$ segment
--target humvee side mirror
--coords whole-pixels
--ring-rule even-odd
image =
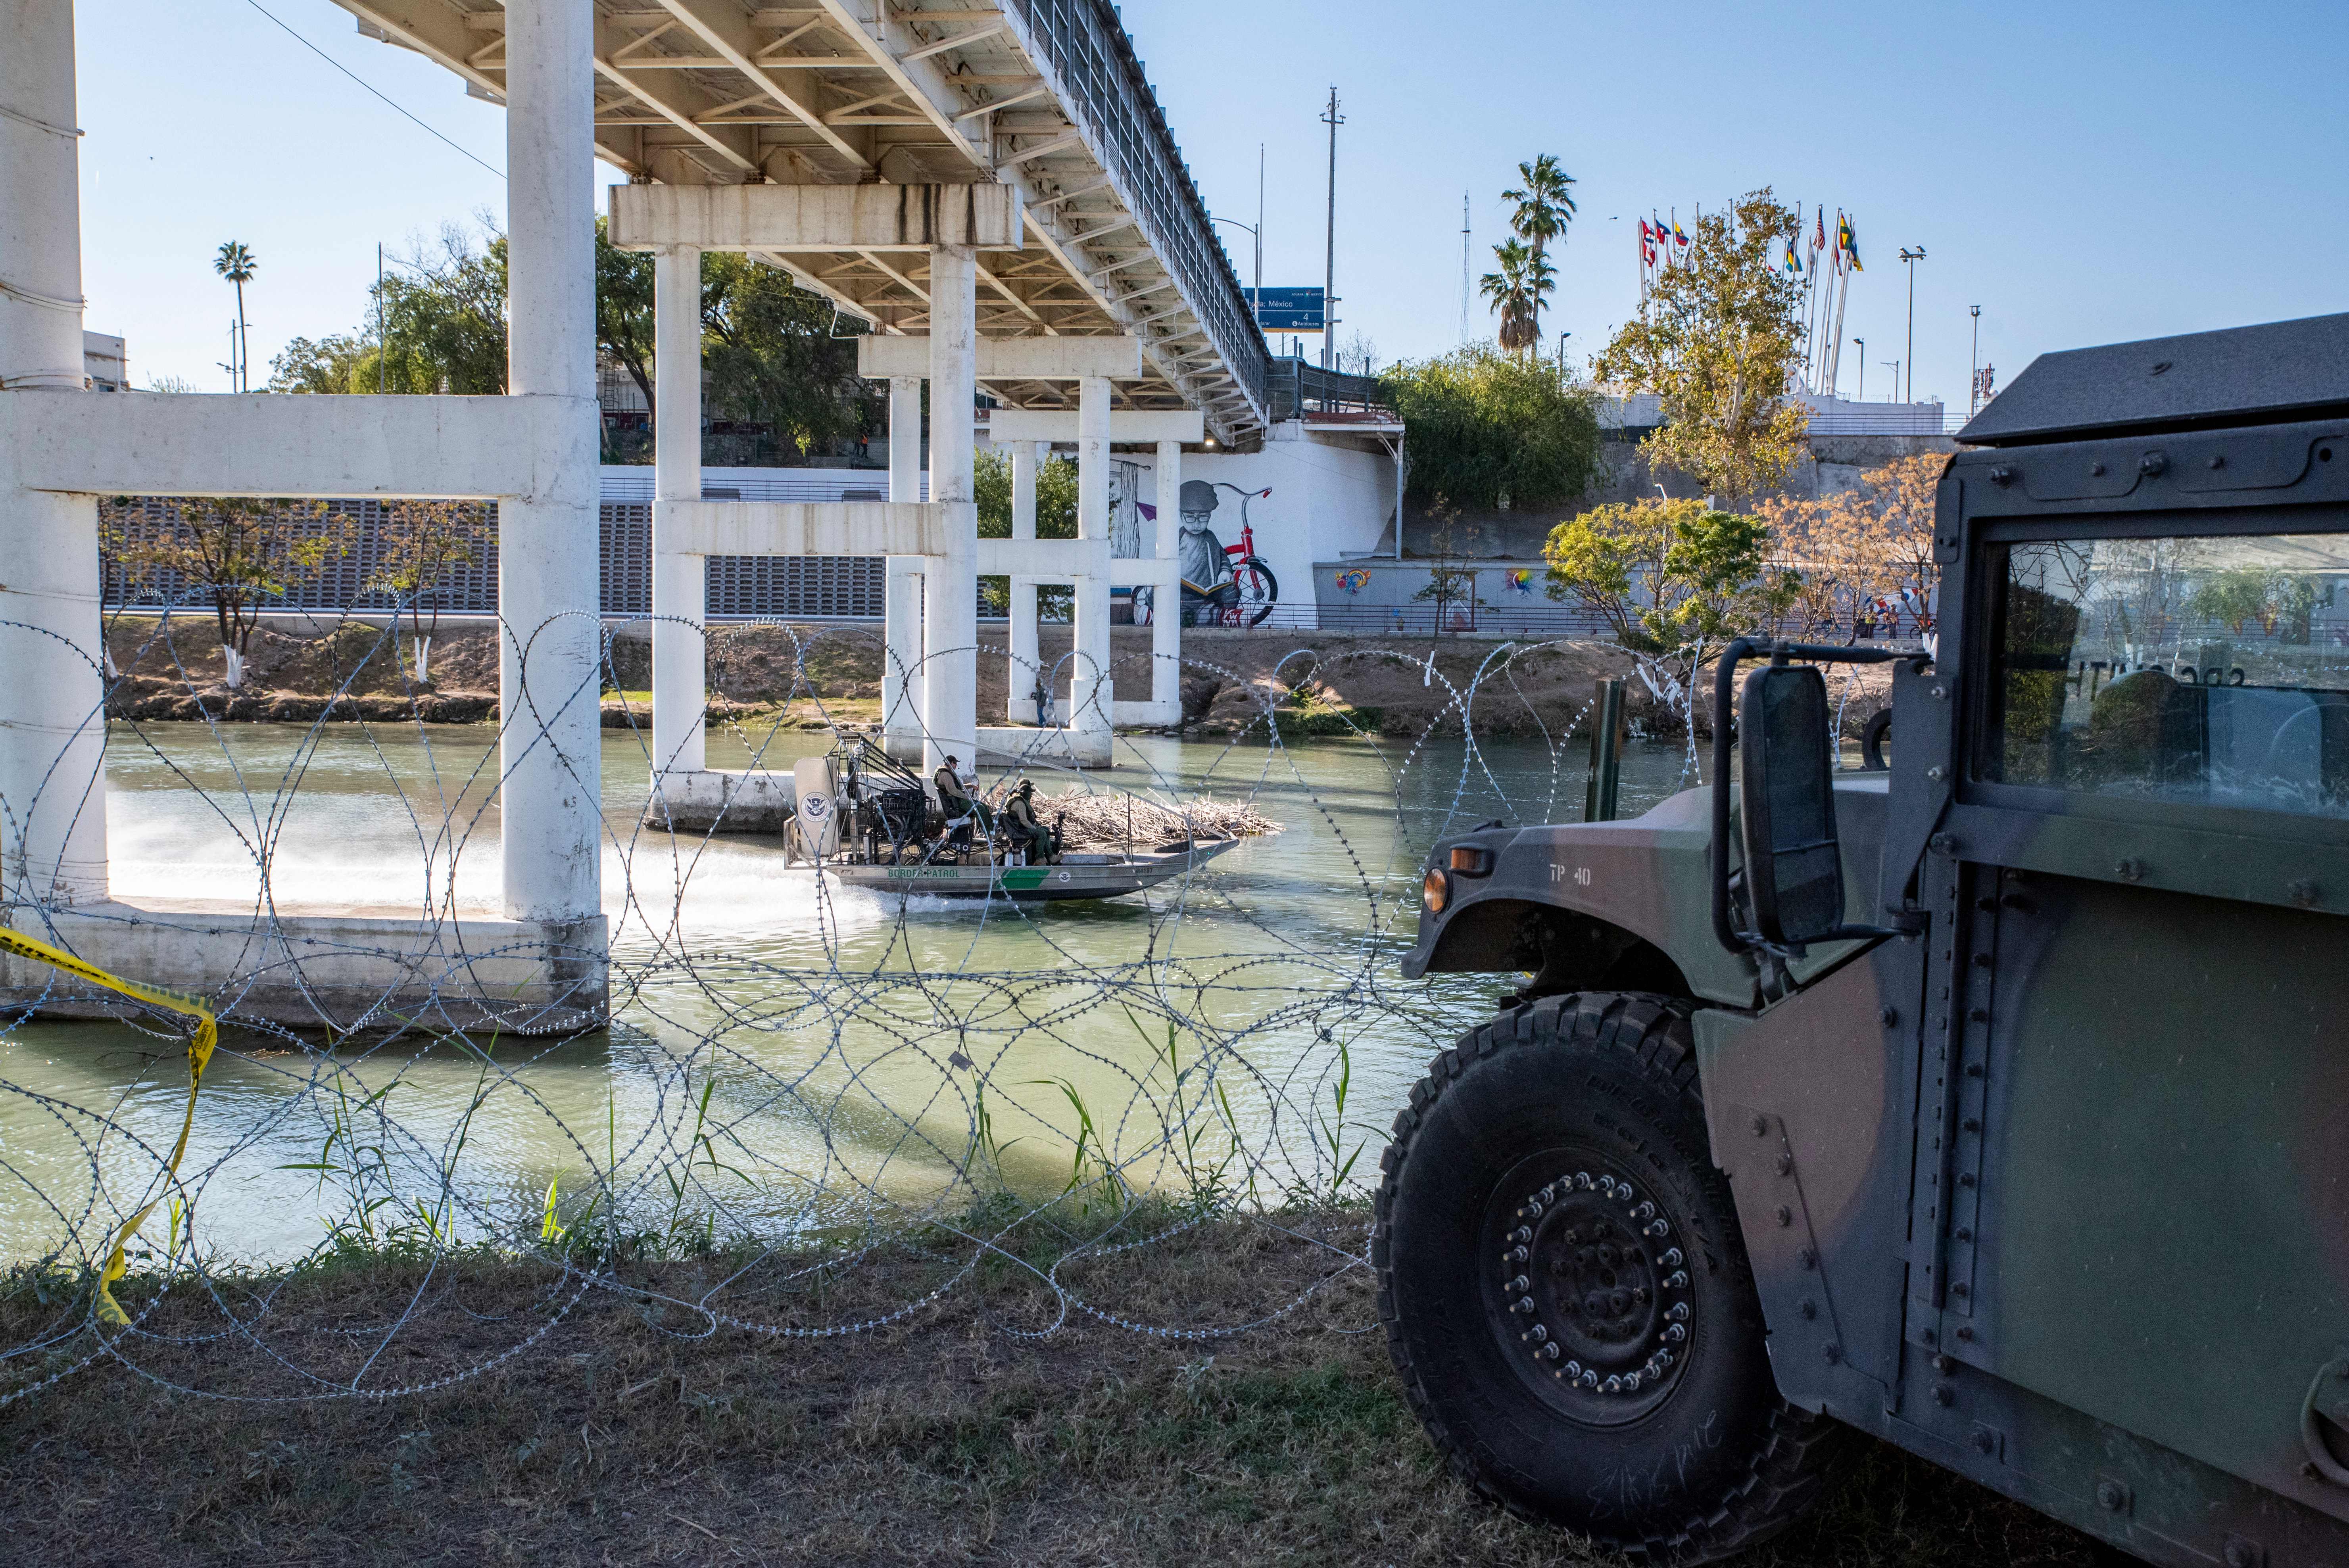
[[[1755,671],[1745,682],[1740,706],[1741,806],[1746,891],[1758,934],[1769,944],[1791,947],[1826,937],[1843,928],[1843,874],[1835,817],[1829,703],[1822,673],[1816,666],[1772,664]]]
[[[1834,817],[1832,743],[1825,681],[1817,668],[1789,665],[1789,657],[1821,663],[1873,664],[1921,657],[1917,654],[1739,637],[1728,645],[1716,663],[1713,701],[1712,917],[1717,941],[1733,954],[1768,950],[1787,957],[1807,942],[1907,934],[1902,929],[1842,923],[1842,872]],[[1760,656],[1773,660],[1744,687],[1740,733],[1745,883],[1756,930],[1740,930],[1733,906],[1727,853],[1731,830],[1731,730],[1736,672],[1741,662]]]

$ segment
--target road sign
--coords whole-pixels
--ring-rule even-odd
[[[1267,287],[1247,292],[1260,300],[1257,310],[1259,325],[1265,332],[1315,333],[1326,330],[1325,289],[1319,286],[1303,287]]]

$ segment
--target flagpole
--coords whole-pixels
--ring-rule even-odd
[[[1844,381],[1844,306],[1851,303],[1851,268],[1844,268],[1844,225],[1847,222],[1841,208],[1835,214],[1835,253],[1837,256],[1837,268],[1843,268],[1844,284],[1835,296],[1835,387],[1829,397],[1841,397]]]
[[[1808,389],[1816,394],[1819,366],[1823,356],[1817,319],[1818,314],[1817,262],[1820,253],[1817,246],[1810,246],[1808,256],[1808,291],[1806,306],[1809,352],[1806,366]],[[1815,224],[1823,224],[1823,216],[1816,209],[1813,215]]]

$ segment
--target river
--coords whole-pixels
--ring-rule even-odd
[[[640,830],[647,763],[636,735],[605,732],[605,905],[614,923],[616,1020],[611,1031],[574,1042],[398,1037],[326,1051],[290,1037],[232,1028],[205,1080],[181,1176],[196,1241],[210,1261],[279,1262],[303,1254],[339,1224],[502,1240],[556,1224],[621,1215],[630,1230],[787,1235],[967,1202],[971,1182],[1047,1197],[1071,1181],[1245,1193],[1361,1191],[1394,1110],[1428,1057],[1490,1005],[1494,975],[1402,982],[1395,964],[1415,932],[1418,862],[1434,835],[1498,817],[1515,822],[1579,817],[1587,748],[1525,741],[1312,741],[1278,748],[1135,737],[1093,786],[1251,798],[1286,830],[1247,841],[1188,881],[1124,900],[1053,907],[905,900],[823,885],[766,838],[678,839]],[[115,895],[130,903],[262,897],[264,883],[280,905],[343,902],[493,912],[498,862],[493,736],[488,728],[151,725],[109,737],[108,817]],[[28,1022],[0,1035],[0,1261],[89,1256],[111,1221],[150,1195],[185,1107],[185,1058],[174,1038],[120,1024]],[[1624,763],[1623,814],[1644,810],[1683,781],[1682,748],[1634,742]],[[779,771],[824,737],[781,733],[758,759]],[[746,741],[712,729],[709,766],[749,766]],[[144,1233],[160,1245],[182,1233],[164,1209]]]

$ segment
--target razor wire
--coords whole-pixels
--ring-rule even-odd
[[[204,937],[222,1033],[185,1160],[171,1170],[161,1113],[186,1042],[165,1015],[98,1007],[98,993],[58,973],[15,967],[0,1026],[0,1406],[57,1388],[104,1361],[183,1393],[274,1401],[390,1398],[464,1380],[533,1352],[594,1292],[636,1304],[655,1334],[824,1339],[916,1323],[944,1298],[1008,1278],[1024,1294],[991,1318],[1004,1333],[1049,1337],[1076,1315],[1140,1336],[1206,1340],[1273,1328],[1367,1263],[1367,1195],[1400,1091],[1462,1025],[1465,982],[1402,983],[1426,847],[1482,818],[1557,821],[1588,705],[1545,713],[1519,677],[1564,642],[1490,645],[1460,679],[1425,653],[1363,645],[1291,652],[1265,676],[1186,655],[1180,673],[1244,695],[1237,731],[1216,741],[1120,736],[1108,779],[1032,755],[1015,769],[1091,792],[1123,792],[1200,835],[1200,799],[1228,798],[1279,822],[1282,831],[1108,906],[1034,905],[990,889],[959,902],[849,888],[715,816],[705,829],[656,828],[649,720],[621,690],[612,644],[557,707],[595,706],[601,757],[574,780],[595,790],[607,934],[568,954],[500,922],[481,900],[507,742],[554,746],[554,725],[534,711],[466,730],[428,723],[394,616],[353,659],[315,718],[255,738],[178,638],[189,616],[167,607],[129,657],[98,671],[111,699],[159,662],[197,713],[191,723],[85,717],[109,734],[109,766],[160,786],[114,794],[181,810],[160,830],[202,840],[250,878],[233,897],[57,908],[10,885],[8,923],[62,947],[105,922],[184,928]],[[874,647],[872,629],[775,623],[758,627],[789,656],[784,699],[730,698],[735,662],[714,659],[712,738],[744,776],[786,774],[792,756],[860,732],[818,668]],[[1222,1316],[1145,1315],[1120,1299],[1118,1280],[1205,1223],[1262,1224],[1319,1259],[1310,1281]],[[1367,660],[1418,668],[1435,717],[1407,741],[1381,737],[1340,709],[1341,735],[1299,746],[1289,733],[1319,685]],[[279,1305],[306,1274],[373,1260],[411,1282],[405,1305],[330,1331]],[[325,795],[365,853],[334,899],[394,913],[321,921],[304,910],[301,825]],[[464,1306],[466,1270],[486,1260],[536,1264],[547,1282],[528,1315],[483,1318]],[[51,770],[29,800],[0,800],[0,831],[17,846],[47,814],[103,809],[100,783]],[[151,1203],[121,1295],[128,1325],[100,1323],[90,1287],[116,1230]],[[344,719],[376,671],[390,669],[406,719]],[[545,632],[499,624],[508,655],[523,659]],[[1530,729],[1501,754],[1485,734],[1502,717]],[[317,1028],[284,1022],[288,997],[315,1004]],[[48,1023],[54,1010],[107,1013],[111,1024]],[[814,727],[786,729],[781,717],[803,703]],[[602,724],[605,688],[619,689],[616,727]]]

